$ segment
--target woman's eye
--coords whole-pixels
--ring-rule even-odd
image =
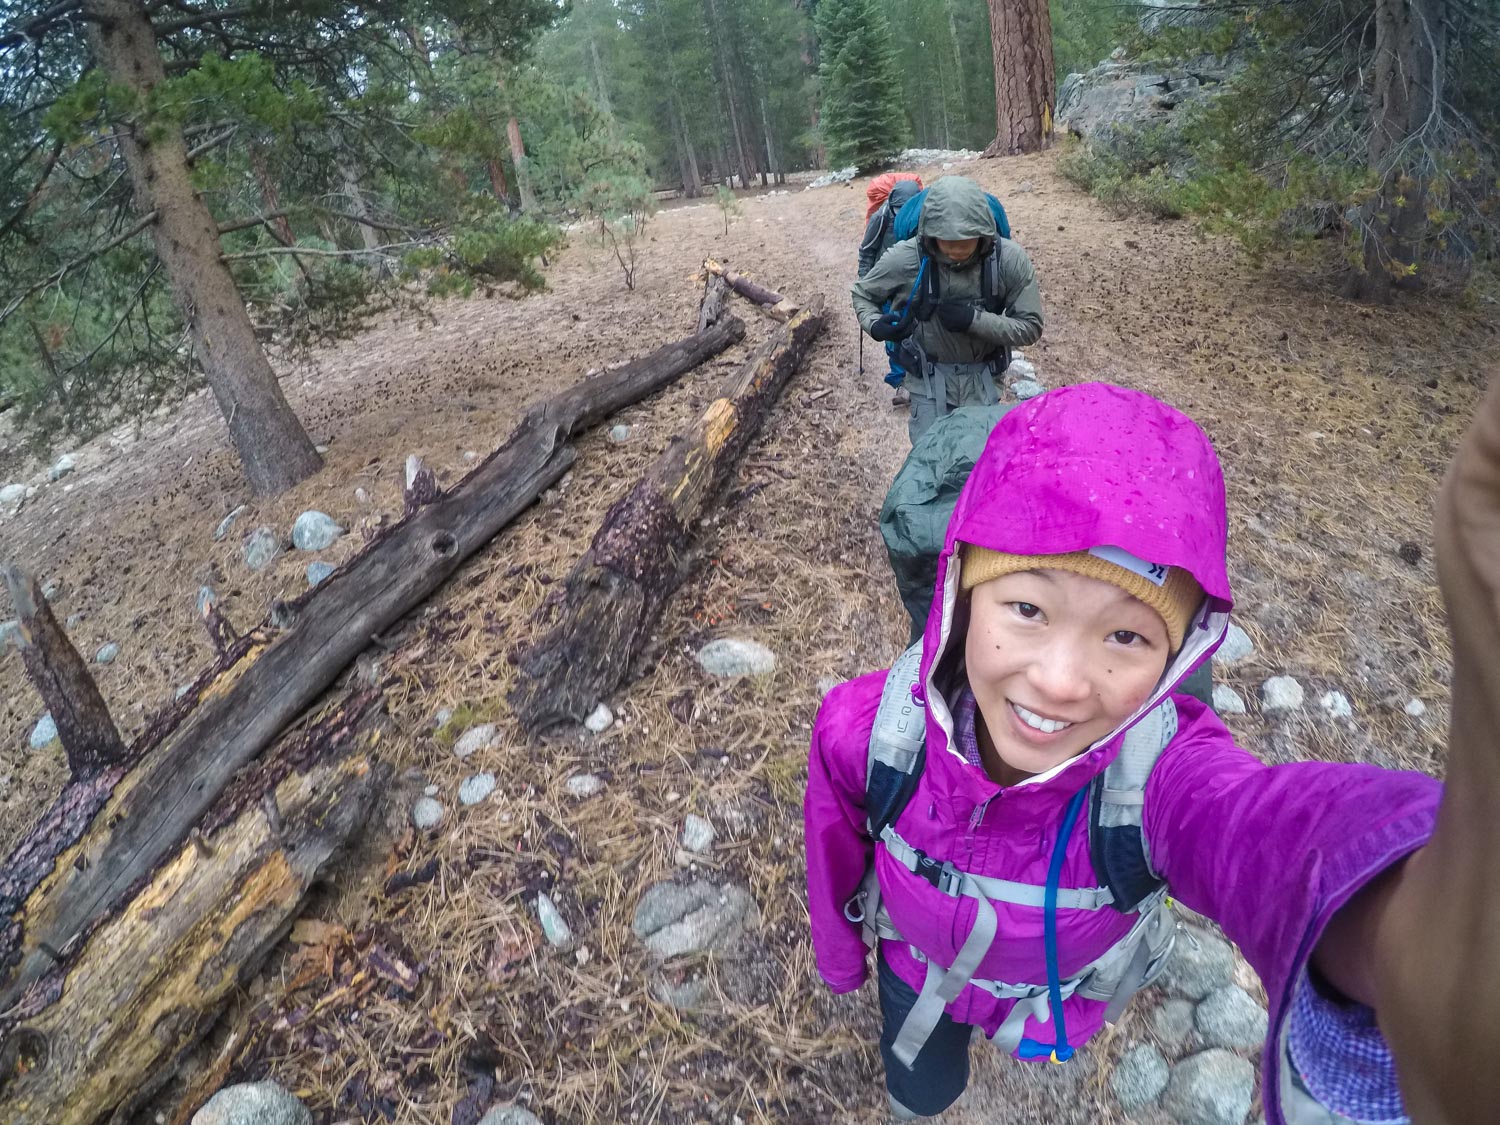
[[[1127,646],[1144,643],[1144,638],[1139,634],[1135,632],[1127,630],[1119,630],[1112,633],[1112,638],[1116,643]]]
[[[1024,618],[1028,620],[1038,618],[1041,614],[1041,610],[1033,604],[1024,602],[1014,602],[1013,605],[1017,613]]]

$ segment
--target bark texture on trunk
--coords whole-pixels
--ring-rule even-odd
[[[589,548],[568,577],[559,623],[521,659],[521,676],[509,699],[523,725],[532,732],[567,720],[580,720],[626,679],[632,662],[652,631],[666,602],[684,579],[692,531],[719,493],[743,450],[756,437],[781,391],[824,325],[821,297],[812,306],[798,312],[728,381],[690,429],[677,437],[629,493],[610,509]]]
[[[228,266],[222,260],[217,224],[194,187],[181,128],[163,121],[136,122],[121,127],[116,134],[130,174],[135,204],[142,213],[155,211],[158,217],[151,229],[157,254],[167,274],[176,305],[183,316],[250,485],[258,495],[277,494],[318,471],[323,461],[287,401],[262,349]],[[149,15],[141,0],[85,0],[90,50],[111,79],[145,98],[166,76]]]
[[[996,95],[996,137],[982,154],[986,157],[1038,152],[1049,139],[1056,86],[1055,67],[1048,0],[988,0],[991,23]]]

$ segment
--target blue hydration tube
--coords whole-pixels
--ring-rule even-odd
[[[1052,853],[1047,881],[1044,890],[1044,934],[1049,1003],[1055,1030],[1055,1043],[1047,1044],[1024,1037],[1017,1047],[1018,1058],[1029,1060],[1049,1058],[1055,1063],[1067,1062],[1075,1052],[1068,1043],[1062,1001],[1057,946],[1057,899],[1063,864],[1071,834],[1089,789],[1086,785],[1074,795],[1066,809],[1062,826]]]

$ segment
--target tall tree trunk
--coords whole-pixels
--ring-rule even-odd
[[[1433,153],[1441,123],[1447,40],[1447,0],[1377,0],[1373,125],[1368,146],[1368,163],[1382,187],[1362,211],[1363,270],[1352,277],[1348,292],[1353,296],[1387,300],[1392,285],[1419,286],[1423,280],[1419,271],[1430,184],[1435,171]]]
[[[509,200],[508,185],[501,161],[495,158],[490,158],[487,163],[487,167],[493,192],[497,200],[507,204]]]
[[[589,48],[596,89],[597,96],[601,110],[613,120],[612,104],[610,99],[598,48],[597,40],[591,31],[589,35]]]
[[[522,212],[530,212],[536,210],[536,201],[532,188],[525,150],[517,118],[512,114],[507,121],[507,135],[511,152],[520,199]]]
[[[1049,8],[1047,0],[989,0],[996,97],[996,137],[982,154],[986,157],[1035,152],[1043,147],[1050,133],[1056,82]]]
[[[197,353],[251,487],[260,495],[277,494],[318,471],[323,461],[291,409],[257,339],[242,298],[224,261],[214,218],[194,187],[181,128],[164,120],[129,122],[117,134],[129,172],[137,209],[158,214],[151,230],[156,252],[167,273],[176,304],[188,326]],[[152,89],[165,80],[164,67],[147,11],[141,0],[85,0],[90,50],[111,79],[145,100]]]
[[[372,221],[367,201],[361,186],[358,166],[352,154],[341,143],[337,160],[337,166],[343,182],[344,191],[350,210],[359,229],[365,250],[374,252],[381,244],[380,233]]]
[[[966,93],[961,42],[956,24],[953,0],[944,0],[944,4],[954,59],[954,76],[957,86],[957,105],[963,109],[964,121],[965,145],[972,143],[968,128],[971,118],[971,110]]]
[[[260,143],[252,141],[249,147],[249,159],[253,174],[260,190],[265,214],[272,215],[281,210],[279,193],[266,160],[264,148]],[[270,220],[269,225],[273,234],[283,246],[292,246],[295,240],[289,221],[284,214]]]

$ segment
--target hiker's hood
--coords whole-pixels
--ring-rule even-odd
[[[921,180],[916,179],[902,179],[895,182],[891,188],[887,197],[890,208],[892,214],[898,212],[908,201],[922,190]]]
[[[1222,472],[1210,440],[1189,417],[1144,393],[1103,384],[1087,384],[1050,391],[1009,410],[993,431],[958,500],[939,561],[933,606],[924,638],[920,683],[928,697],[929,741],[961,757],[951,738],[951,714],[931,678],[965,613],[959,598],[959,543],[967,542],[999,552],[1024,555],[1058,554],[1104,547],[1116,547],[1148,563],[1186,568],[1206,593],[1205,606],[1190,622],[1184,642],[1151,700],[1112,734],[1076,758],[1023,784],[1047,780],[1085,758],[1092,758],[1091,773],[1103,768],[1114,752],[1100,753],[1209,655],[1222,639],[1232,599],[1226,571],[1227,513]]]
[[[971,238],[992,239],[997,235],[996,223],[984,191],[977,183],[965,177],[956,175],[941,178],[928,189],[918,225],[918,235],[924,239],[962,240]]]

